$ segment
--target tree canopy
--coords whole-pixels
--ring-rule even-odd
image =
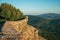
[[[23,18],[23,14],[20,10],[15,8],[15,7],[10,4],[4,3],[3,2],[0,6],[0,18],[3,18],[7,20],[12,20],[13,21],[18,20]]]

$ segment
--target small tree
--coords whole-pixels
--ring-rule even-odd
[[[18,9],[17,9],[10,4],[4,3],[3,2],[0,6],[0,17],[1,17],[7,20],[14,20],[12,21],[17,20],[24,18],[23,17],[23,13]]]

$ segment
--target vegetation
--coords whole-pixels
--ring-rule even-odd
[[[60,19],[57,19],[58,18],[56,17],[52,19],[47,19],[50,18],[49,16],[48,18],[37,16],[35,16],[31,15],[33,16],[29,15],[28,14],[29,18],[28,24],[33,26],[39,30],[39,35],[47,39],[48,40],[60,40]],[[55,18],[56,18],[56,19],[55,19]]]
[[[1,19],[8,20],[12,20],[13,21],[18,20],[23,18],[23,14],[20,10],[15,8],[15,7],[10,4],[4,3],[3,2],[0,6],[0,21]]]

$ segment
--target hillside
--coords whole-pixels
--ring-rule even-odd
[[[37,16],[49,19],[60,19],[60,14],[54,13],[44,13],[46,14],[37,15]]]
[[[51,14],[53,13],[49,14],[51,13],[47,14],[49,15],[45,14],[33,16],[34,15],[29,15],[28,14],[29,18],[28,24],[33,26],[39,30],[40,30],[39,35],[44,37],[48,40],[59,40],[60,38],[60,18],[59,20],[60,16],[59,17],[60,14]]]

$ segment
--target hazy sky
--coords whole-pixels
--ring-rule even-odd
[[[60,13],[60,0],[0,0],[0,4],[3,3],[9,3],[16,7],[17,8],[19,8],[23,13],[29,15],[27,14],[32,15],[38,15],[44,13]]]

